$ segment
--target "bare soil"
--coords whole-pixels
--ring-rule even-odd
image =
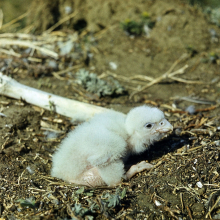
[[[31,55],[24,54],[24,48],[12,47],[16,52],[22,54],[20,58],[0,52],[0,68],[3,73],[26,85],[62,96],[126,112],[132,107],[145,104],[155,105],[162,109],[167,117],[174,127],[173,133],[153,146],[143,154],[131,157],[128,161],[129,165],[145,160],[156,165],[150,172],[145,171],[135,176],[129,182],[124,181],[120,186],[110,189],[106,187],[93,189],[69,184],[50,176],[51,162],[52,155],[65,135],[77,125],[71,123],[69,119],[57,114],[52,111],[47,111],[31,105],[22,100],[15,100],[0,95],[0,110],[6,117],[0,115],[0,219],[188,219],[219,218],[220,178],[220,107],[220,55],[219,44],[220,29],[209,22],[199,8],[189,6],[181,1],[169,0],[139,1],[116,1],[106,0],[101,3],[95,0],[77,3],[72,7],[83,12],[77,14],[71,22],[75,23],[83,19],[86,23],[85,29],[79,33],[77,44],[81,50],[74,49],[73,53],[78,56],[60,55],[58,60],[40,54],[35,51],[31,56],[40,60],[27,60]],[[81,87],[70,83],[74,78],[75,73],[79,68],[84,68],[99,75],[109,73],[116,73],[116,78],[127,89],[128,93],[122,96],[114,97],[101,97],[91,94]],[[143,11],[148,11],[155,25],[148,36],[128,36],[122,29],[120,23],[127,19],[138,20]],[[181,82],[171,78],[167,78],[138,93],[139,88],[146,85],[149,81],[139,80],[133,80],[129,77],[140,75],[156,78],[167,72],[178,59],[179,61],[174,70],[178,70],[187,64],[188,68],[183,73],[175,76],[185,80]],[[66,28],[56,32],[59,37],[72,35],[74,31]],[[76,65],[76,69],[60,75],[52,74]],[[191,105],[196,109],[190,115],[185,109]],[[60,131],[53,138],[49,137],[51,130]],[[117,63],[117,69],[111,70],[109,62]],[[58,65],[52,68],[48,61],[53,61]],[[110,199],[115,199],[116,203],[111,206]],[[122,195],[122,190],[126,188],[126,196]],[[119,76],[125,76],[128,80],[122,80]],[[192,83],[188,81],[199,81],[203,83]],[[47,123],[47,127],[43,126],[42,121]],[[137,93],[131,98],[133,91]],[[184,55],[185,59],[179,59]]]

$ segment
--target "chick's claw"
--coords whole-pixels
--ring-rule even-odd
[[[154,166],[151,164],[144,161],[141,162],[135,165],[131,166],[131,168],[127,171],[126,176],[127,179],[129,179],[135,175],[136,174],[143,171],[143,170],[152,169]]]

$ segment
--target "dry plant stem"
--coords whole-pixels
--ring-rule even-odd
[[[52,31],[58,27],[63,23],[69,20],[77,15],[78,11],[76,11],[74,12],[60,20],[54,25],[44,32],[44,34],[48,34],[52,32]]]
[[[26,40],[30,39],[28,40],[32,40],[33,38],[37,39],[41,38],[40,39],[43,37],[39,36],[34,36],[29,34],[21,33],[2,33],[1,35],[0,33],[0,38],[22,38],[23,40],[27,39]]]
[[[208,218],[208,217],[215,208],[219,202],[220,200],[220,196],[219,196],[214,205],[213,204],[213,208],[212,206],[211,208],[208,213],[207,213],[205,217]]]
[[[37,46],[48,44],[48,43],[51,44],[54,42],[58,41],[58,37],[54,34],[46,35],[38,35],[40,36],[24,33],[2,33],[1,35],[0,33],[0,38],[10,39],[9,38],[15,39],[19,38],[21,40],[27,40],[31,41],[34,45],[39,45]],[[64,36],[66,36],[65,33]]]
[[[199,81],[195,81],[187,80],[180,78],[172,76],[169,76],[170,79],[180,82],[190,84],[203,84],[203,82]]]
[[[177,96],[169,98],[172,100],[182,100],[194,103],[201,104],[209,105],[216,104],[216,102],[214,101],[205,100],[201,100],[193,98],[187,97],[182,97]]]
[[[29,14],[29,10],[28,12],[26,12],[18,17],[5,24],[1,27],[1,30],[10,26],[20,20],[27,16]]]
[[[73,120],[82,121],[88,120],[95,114],[110,110],[105,108],[69,99],[59,96],[38,90],[21,84],[9,77],[4,75],[0,71],[0,95],[3,95],[17,99],[22,99],[31,104],[41,107],[45,109],[50,110],[62,115],[73,118]]]
[[[1,8],[0,10],[0,30],[2,28],[3,20],[3,12]]]
[[[77,218],[74,214],[74,213],[71,208],[69,203],[68,205],[67,203],[67,212],[71,217],[72,219],[79,220],[79,218]]]
[[[193,218],[191,212],[191,211],[187,205],[186,208],[189,216],[191,220],[193,220]]]
[[[184,194],[180,193],[180,198],[181,202],[182,212],[183,214],[184,206],[183,199],[183,195]]]
[[[132,93],[129,98],[131,99],[134,95],[143,91],[149,87],[155,84],[160,82],[161,81],[166,78],[169,78],[180,82],[187,83],[202,83],[198,81],[190,81],[183,79],[175,77],[173,76],[179,74],[183,74],[188,67],[188,65],[186,65],[178,70],[173,72],[172,72],[177,65],[179,63],[184,60],[188,59],[188,55],[187,54],[183,54],[179,59],[174,62],[168,71],[161,76],[155,79],[151,80],[151,82],[146,85],[139,90]]]
[[[15,45],[23,47],[29,47],[33,49],[35,49],[43,53],[56,59],[58,58],[58,54],[48,49],[41,47],[38,46],[31,42],[19,40],[12,40],[4,39],[0,39],[0,46],[5,45],[3,46],[8,45]]]
[[[76,65],[63,70],[56,72],[51,73],[54,74],[55,78],[57,76],[59,76],[63,74],[71,71],[77,69],[81,68],[83,66],[81,64],[77,65]]]
[[[154,79],[154,78],[142,75],[136,75],[131,77],[127,77],[116,74],[109,71],[107,71],[107,72],[100,75],[99,77],[100,79],[103,78],[110,76],[111,76],[119,80],[122,80],[126,82],[134,83],[136,84],[141,82],[138,81],[134,81],[135,79],[145,81],[153,81]]]
[[[188,65],[186,65],[178,70],[174,72],[171,72],[175,66],[173,65],[168,71],[161,76],[153,80],[145,86],[140,89],[140,90],[135,92],[130,95],[130,99],[136,94],[141,92],[148,88],[149,87],[153,85],[158,83],[164,79],[173,77],[173,76],[177,74],[181,74],[184,73],[185,69],[188,68]]]
[[[20,58],[21,56],[21,55],[17,53],[12,50],[10,50],[0,49],[0,52],[3,53],[7,54],[8,55],[14,56]]]
[[[113,25],[108,27],[107,27],[104,29],[95,34],[95,38],[98,39],[100,39],[103,35],[104,33],[111,29],[113,29],[117,27],[119,25]]]

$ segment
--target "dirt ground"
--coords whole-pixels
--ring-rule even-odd
[[[96,0],[74,4],[83,12],[77,14],[71,21],[76,25],[83,19],[85,27],[77,32],[64,27],[46,35],[20,35],[4,33],[0,34],[0,70],[4,74],[10,76],[21,83],[41,90],[65,97],[121,111],[126,113],[131,107],[146,104],[157,106],[164,111],[167,118],[175,128],[171,135],[155,144],[143,154],[131,156],[128,161],[128,165],[146,160],[156,166],[150,171],[145,171],[135,176],[129,181],[123,181],[120,186],[113,188],[91,188],[72,185],[50,176],[52,156],[62,139],[77,125],[71,123],[71,119],[29,104],[22,100],[17,100],[0,95],[0,219],[140,219],[220,219],[220,120],[220,41],[220,29],[209,21],[199,8],[190,6],[182,1],[169,0],[135,1],[115,1],[107,0],[101,3]],[[113,76],[128,91],[122,95],[101,97],[88,91],[75,83],[75,73],[82,68],[97,74],[104,80],[108,76]],[[138,21],[143,12],[148,12],[155,24],[148,35],[135,36],[127,35],[120,24],[127,19]],[[58,54],[58,59],[20,45],[6,45],[1,42],[4,38],[32,42],[50,49]],[[63,54],[61,48],[72,38],[72,48],[70,52]],[[142,90],[149,82],[146,76],[156,79],[167,72],[167,75],[148,87]],[[180,74],[171,76],[175,70]],[[109,62],[114,62],[113,68]]]

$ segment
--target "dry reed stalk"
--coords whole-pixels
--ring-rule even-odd
[[[27,16],[29,13],[29,11],[26,12],[18,17],[3,25],[2,24],[1,30],[9,27],[13,24]]]
[[[44,54],[54,58],[56,59],[58,58],[58,54],[53,51],[50,50],[46,48],[40,47],[36,45],[34,44],[36,43],[20,40],[14,40],[6,39],[2,38],[4,39],[0,39],[0,46],[5,45],[3,46],[8,45],[10,45],[8,46],[14,45],[18,46],[31,48],[39,51]]]

